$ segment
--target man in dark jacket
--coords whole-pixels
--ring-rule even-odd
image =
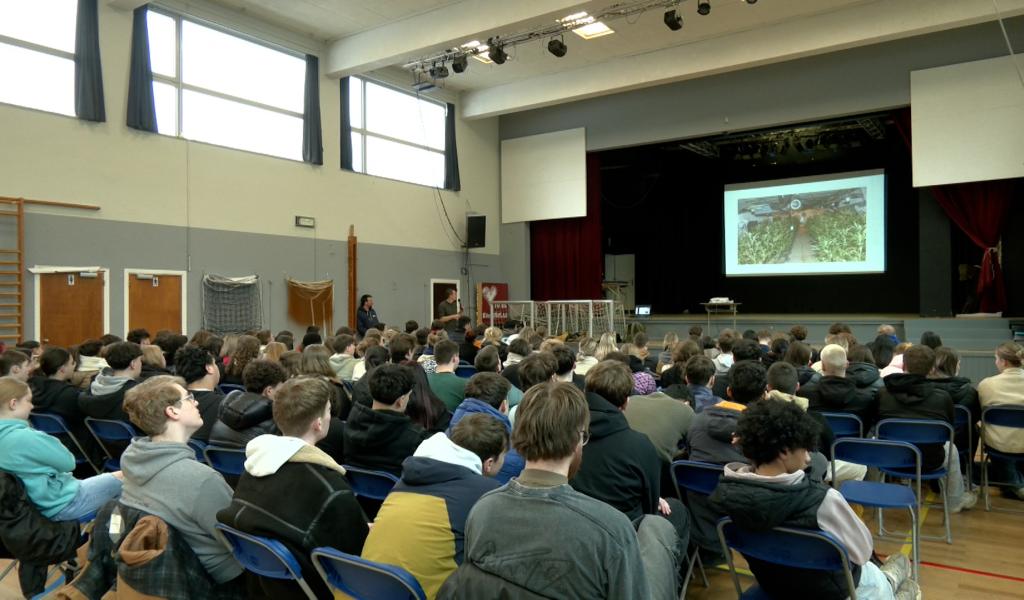
[[[865,433],[875,422],[878,403],[870,391],[864,392],[858,390],[857,382],[852,378],[847,376],[847,354],[844,348],[836,344],[831,344],[824,347],[821,352],[821,360],[823,375],[819,380],[813,381],[802,387],[796,392],[797,395],[808,399],[808,410],[816,412],[841,412],[854,414],[863,421]]]
[[[586,375],[586,396],[590,417],[590,439],[583,451],[583,461],[580,469],[570,481],[570,485],[579,492],[603,501],[627,515],[634,523],[645,515],[662,514],[671,521],[685,549],[689,536],[689,516],[682,503],[674,499],[667,501],[661,497],[660,487],[662,462],[656,449],[647,436],[630,428],[624,412],[633,388],[633,378],[628,367],[619,361],[605,360],[592,367]]]
[[[344,436],[345,457],[349,464],[368,469],[386,471],[399,477],[402,473],[402,462],[413,454],[417,446],[430,435],[421,427],[413,423],[404,412],[414,383],[408,367],[389,363],[378,366],[369,375],[369,391],[372,397],[372,407],[367,407],[360,403],[355,403],[347,421]]]
[[[303,576],[319,599],[329,599],[334,596],[316,572],[309,557],[314,547],[329,546],[350,554],[360,554],[368,532],[366,518],[344,476],[345,470],[315,445],[327,435],[330,425],[330,402],[333,392],[329,383],[318,377],[298,377],[288,381],[278,390],[273,403],[273,418],[282,435],[262,435],[248,443],[245,470],[240,479],[231,504],[216,514],[219,521],[242,531],[280,541],[288,547],[300,564]],[[288,598],[302,596],[299,587],[291,581],[261,578],[260,583],[269,598]]]
[[[233,391],[221,402],[218,420],[212,427],[209,440],[211,445],[238,448],[244,448],[249,441],[262,434],[277,432],[273,419],[272,410],[276,390],[289,378],[283,368],[277,362],[261,359],[250,362],[243,371],[243,382],[246,391]]]
[[[217,421],[224,395],[217,387],[220,381],[220,371],[212,354],[205,349],[192,345],[186,345],[176,351],[174,362],[177,375],[185,380],[187,389],[192,393],[198,405],[204,424],[192,437],[205,443],[209,440],[211,430]]]
[[[363,294],[360,300],[360,307],[357,311],[357,331],[360,337],[364,336],[368,329],[375,328],[380,325],[377,314],[373,307],[374,305],[374,298],[368,294]]]
[[[890,375],[884,379],[885,386],[879,394],[879,419],[933,419],[954,425],[954,408],[950,395],[926,378],[933,369],[935,362],[935,353],[931,348],[921,345],[914,345],[907,349],[903,354],[904,372]],[[963,478],[959,466],[959,455],[953,444],[917,444],[921,451],[922,472],[945,467],[949,461],[948,500],[951,514],[971,508],[977,499],[974,491],[965,492]]]
[[[142,368],[142,352],[139,346],[131,342],[116,342],[107,349],[106,360],[111,370],[99,373],[90,385],[90,391],[82,394],[79,400],[79,407],[86,416],[95,418],[128,421],[128,417],[123,409],[124,394],[137,384]]]

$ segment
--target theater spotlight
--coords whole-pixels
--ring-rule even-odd
[[[548,43],[547,48],[550,53],[555,56],[560,58],[565,56],[567,52],[567,47],[563,40],[556,38],[552,38]]]
[[[445,65],[441,64],[430,68],[429,71],[431,78],[436,79],[441,79],[445,78],[449,76],[449,69]]]
[[[468,56],[463,54],[454,58],[452,62],[451,67],[454,72],[458,74],[464,73],[468,66]]]
[[[672,9],[664,12],[664,23],[671,31],[679,31],[683,26],[683,19],[676,9]]]
[[[490,45],[491,48],[489,52],[489,56],[492,61],[497,64],[501,65],[505,63],[509,55],[504,51],[504,45]]]
[[[711,11],[711,7],[710,0],[700,0],[698,3],[697,13],[703,16],[708,15]]]

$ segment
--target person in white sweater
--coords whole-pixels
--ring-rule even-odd
[[[983,410],[992,406],[1003,405],[1024,406],[1024,369],[1021,364],[1024,359],[1024,347],[1014,342],[1007,342],[1000,345],[995,352],[995,365],[999,373],[980,382],[978,386],[979,399]],[[1005,493],[1024,501],[1024,461],[1006,461],[991,457],[990,480],[1006,484],[1003,488]],[[1007,453],[1024,453],[1024,430],[999,426],[986,426],[985,431],[985,443],[995,449]]]

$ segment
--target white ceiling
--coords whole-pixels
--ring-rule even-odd
[[[685,23],[680,31],[670,31],[663,23],[664,8],[655,8],[645,13],[607,22],[616,33],[588,41],[568,32],[564,37],[569,53],[560,59],[547,52],[547,39],[527,42],[510,51],[505,65],[486,64],[470,59],[468,71],[442,79],[441,86],[461,93],[460,111],[468,118],[484,117],[813,55],[993,20],[997,17],[992,0],[760,0],[751,6],[746,0],[711,0],[712,11],[707,17],[696,14],[696,0],[683,0],[679,7]],[[326,75],[333,77],[363,73],[422,59],[465,42],[529,31],[582,9],[596,15],[613,5],[635,5],[638,0],[205,0],[286,30],[324,41],[326,51],[320,62]],[[998,0],[1004,18],[1024,14],[1024,0]]]

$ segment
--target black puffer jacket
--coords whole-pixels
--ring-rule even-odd
[[[271,400],[259,394],[246,391],[233,391],[221,403],[218,421],[214,425],[210,433],[209,441],[211,445],[227,447],[244,448],[248,442],[262,434],[277,434],[278,430],[273,420]]]
[[[842,412],[856,414],[862,421],[866,432],[876,420],[877,406],[877,401],[870,392],[858,390],[856,381],[851,377],[822,376],[818,381],[810,383],[797,391],[797,395],[808,399],[808,410],[816,412]]]
[[[932,419],[944,421],[952,425],[954,421],[954,411],[952,399],[948,393],[920,374],[899,373],[887,376],[884,380],[886,386],[879,394],[879,420],[892,418],[915,419]],[[944,450],[941,444],[917,444],[922,454],[922,470],[932,470],[944,465]]]
[[[344,431],[344,452],[347,463],[358,467],[389,472],[397,476],[402,475],[402,464],[430,434],[409,419],[404,413],[392,410],[374,410],[356,402],[353,406]]]
[[[28,382],[32,391],[33,410],[57,414],[70,424],[74,423],[82,423],[85,416],[79,409],[78,400],[82,390],[64,381],[39,376],[30,378]]]

